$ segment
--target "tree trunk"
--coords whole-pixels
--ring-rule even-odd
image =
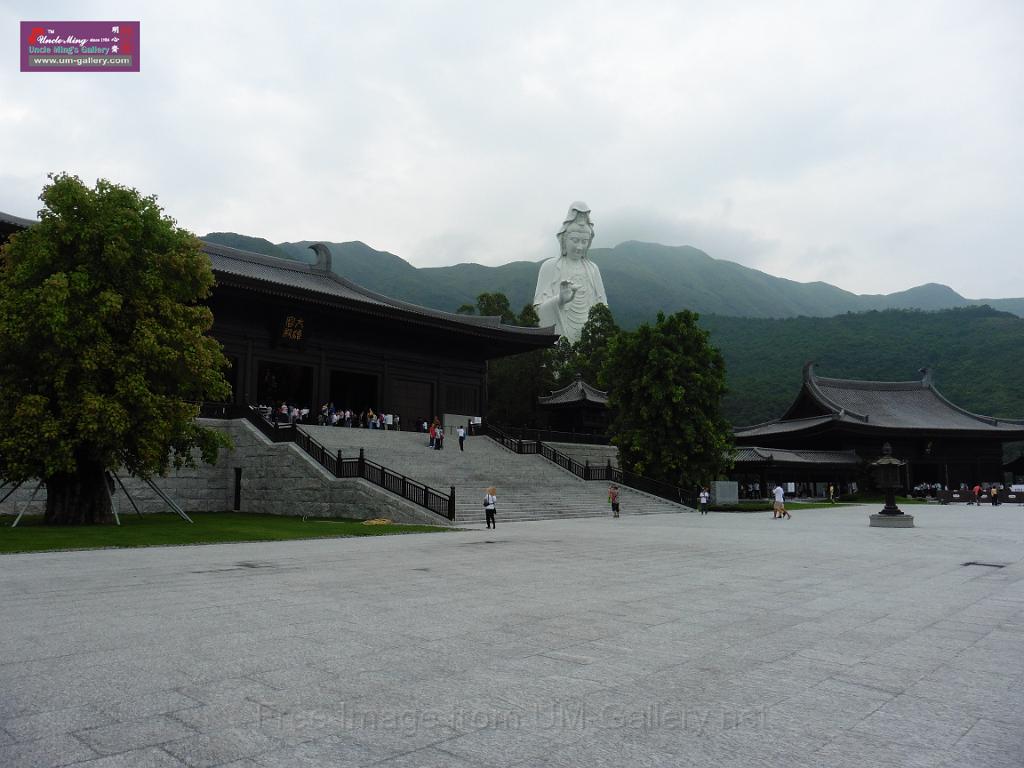
[[[47,498],[44,522],[53,525],[87,525],[113,522],[113,517],[103,465],[95,462],[84,462],[79,464],[77,472],[56,475],[46,479]]]

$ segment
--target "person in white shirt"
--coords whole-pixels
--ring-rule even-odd
[[[786,509],[784,503],[784,490],[780,484],[773,489],[774,500],[773,509],[774,511],[774,519],[780,519],[784,517],[788,519],[792,517]]]
[[[464,442],[466,434],[465,428],[460,425],[457,429],[457,435],[459,443],[460,451],[464,451]]]
[[[710,494],[707,488],[702,488],[699,495],[699,510],[702,515],[709,513],[707,508],[710,500]]]
[[[496,528],[495,520],[496,500],[496,487],[491,486],[486,491],[484,501],[484,505],[487,528]]]

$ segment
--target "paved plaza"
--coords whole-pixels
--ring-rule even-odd
[[[386,768],[726,766],[953,766],[1019,768],[1024,761],[1024,506],[990,508],[913,506],[918,528],[903,530],[868,528],[868,507],[800,511],[784,522],[765,514],[686,514],[526,523],[444,534],[358,539],[1,556],[0,566],[0,767],[84,765],[92,768],[229,765],[237,768],[378,765]]]

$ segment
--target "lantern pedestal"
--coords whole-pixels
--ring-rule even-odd
[[[904,528],[914,528],[914,519],[912,515],[902,514],[883,514],[871,514],[869,527]]]
[[[872,463],[872,467],[876,485],[885,492],[885,505],[881,513],[870,515],[870,527],[901,528],[914,528],[913,516],[905,514],[898,508],[895,498],[896,490],[901,486],[900,469],[905,466],[904,462],[892,456],[892,447],[887,441],[883,446],[882,457]]]

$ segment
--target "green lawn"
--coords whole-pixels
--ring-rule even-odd
[[[121,515],[122,526],[53,527],[42,525],[39,517],[24,517],[17,528],[11,528],[13,516],[0,516],[0,553],[85,549],[161,546],[236,542],[269,541],[387,535],[444,531],[448,528],[419,525],[366,525],[359,521],[343,519],[311,519],[304,521],[297,517],[225,512],[221,513],[190,513],[194,523],[190,524],[173,514]]]

